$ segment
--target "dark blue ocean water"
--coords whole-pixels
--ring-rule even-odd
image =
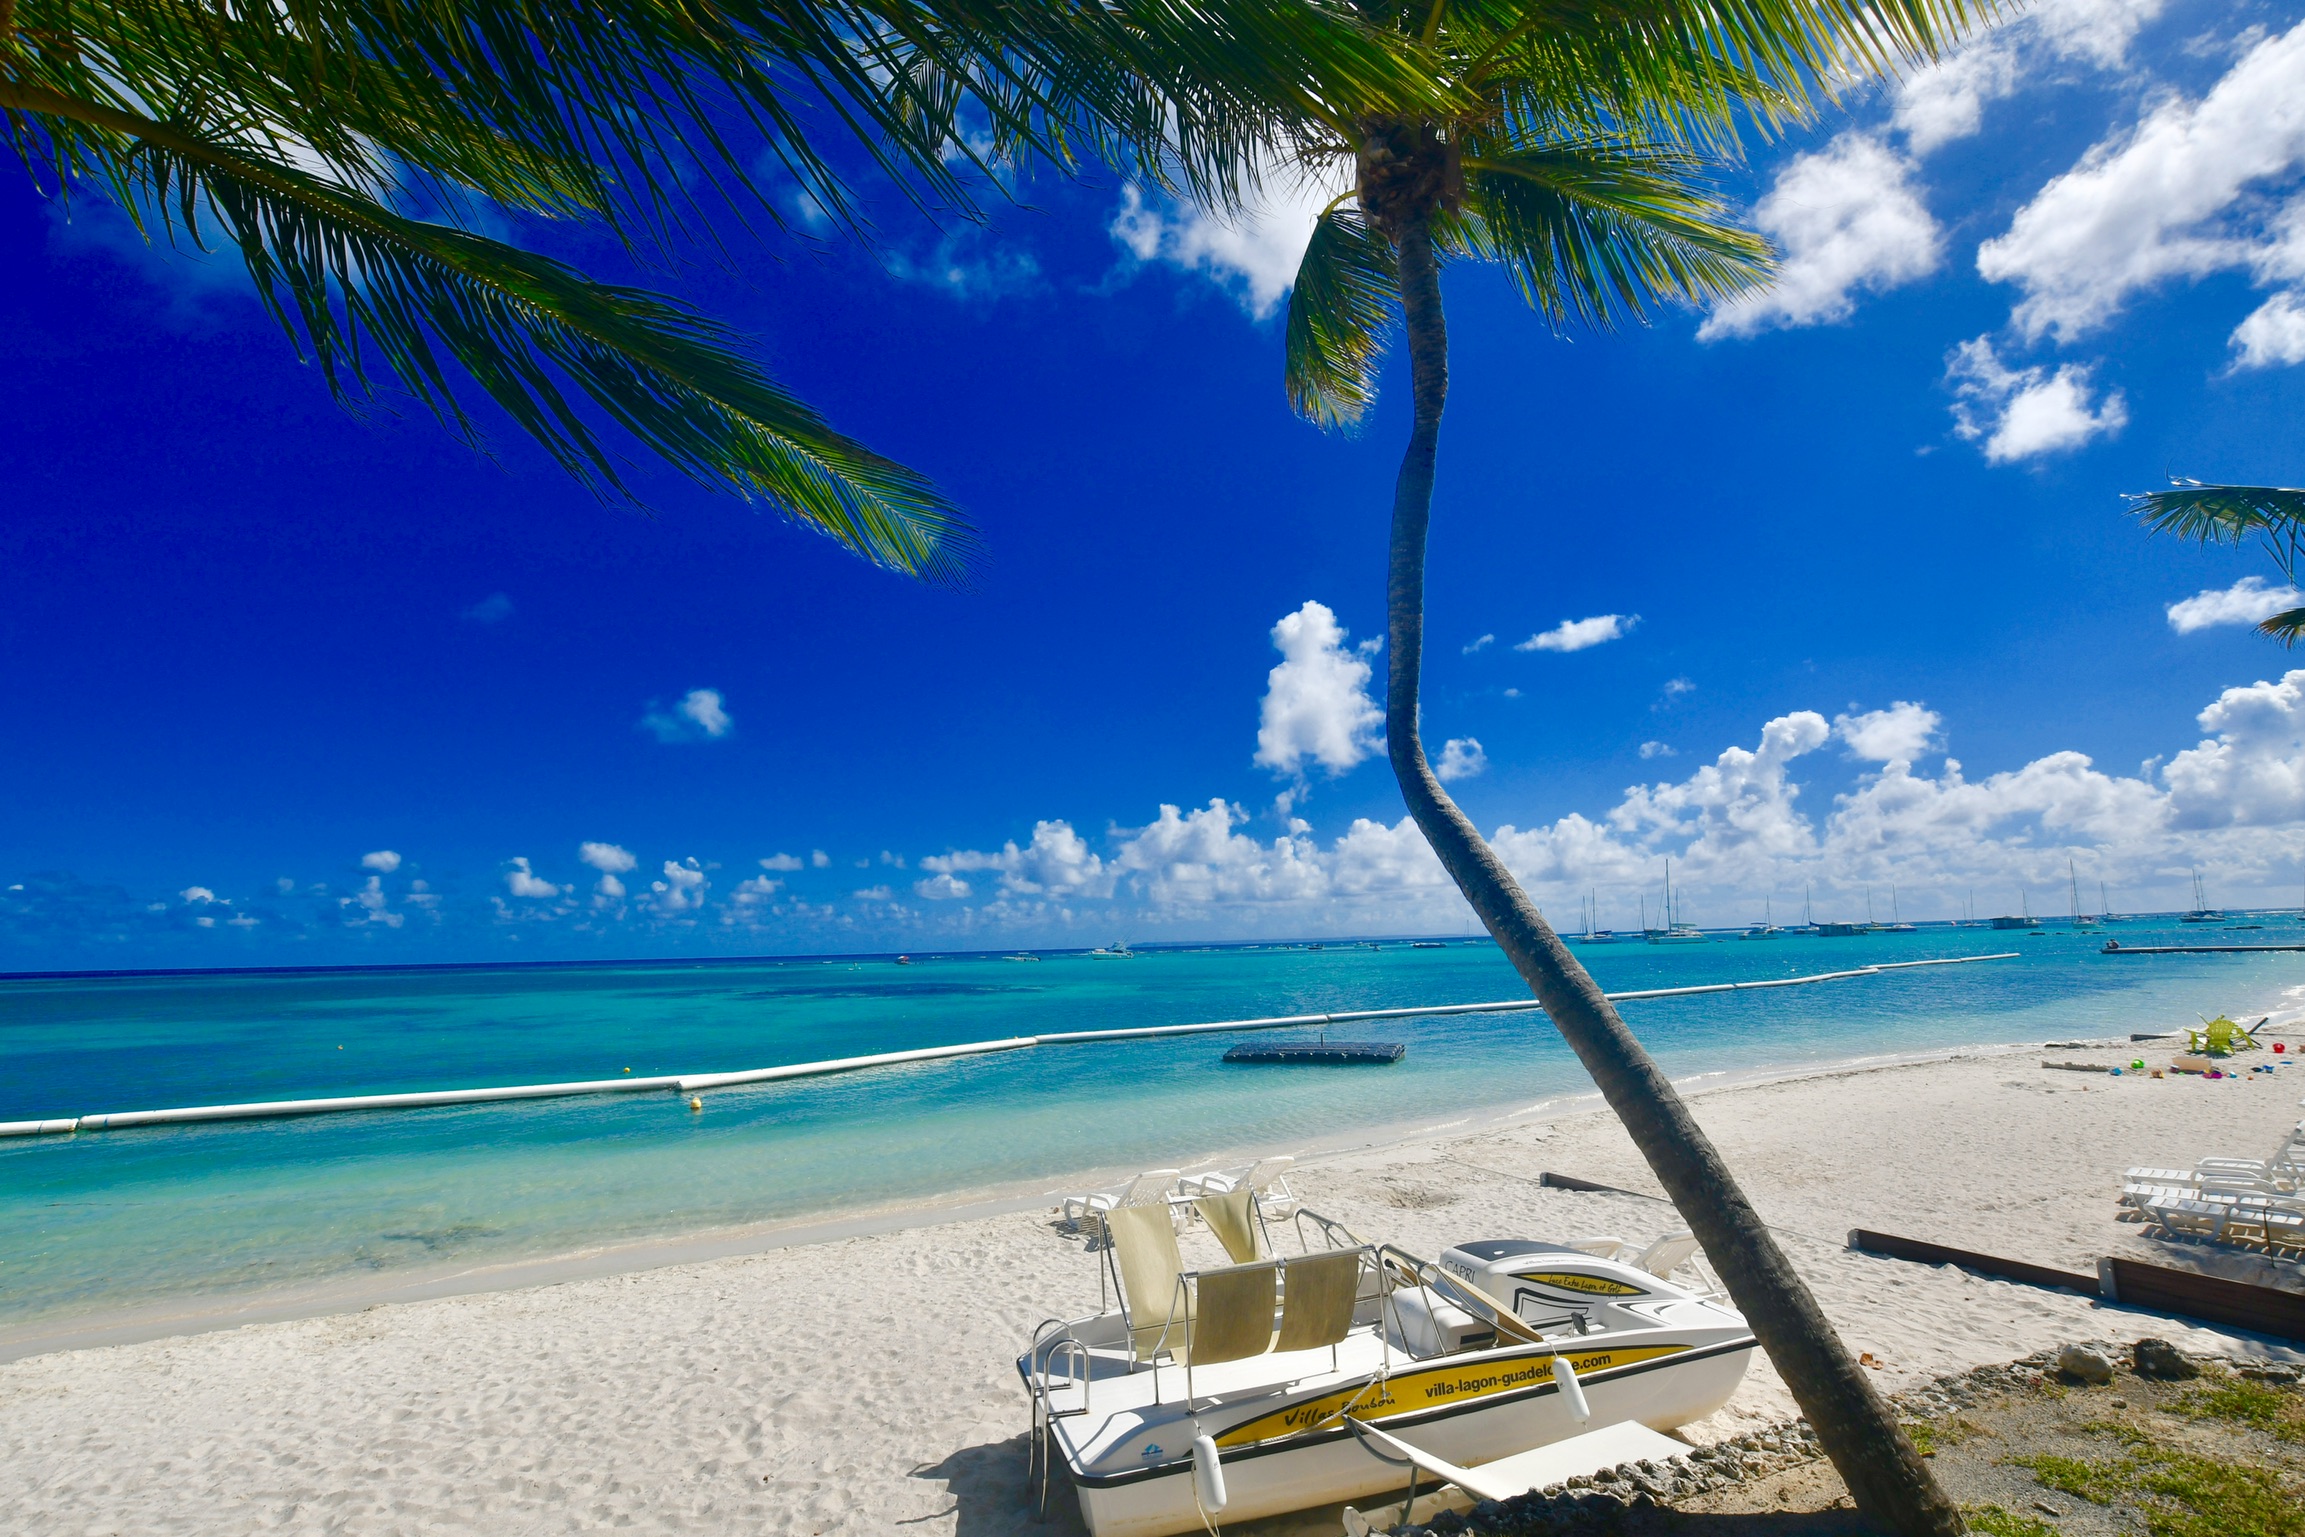
[[[1389,1068],[1240,1068],[1219,1063],[1228,1037],[1197,1037],[1043,1049],[709,1093],[702,1115],[662,1094],[144,1129],[0,1143],[0,1330],[206,1295],[515,1258],[940,1195],[1115,1166],[1179,1165],[1246,1147],[1282,1148],[1584,1092],[1590,1083],[1540,1014],[1388,1022],[1339,1032],[1406,1041],[1407,1059]],[[0,1120],[246,1100],[728,1070],[1025,1034],[1519,997],[1518,981],[1489,945],[1155,950],[1132,958],[853,960],[0,981]],[[2020,935],[1947,928],[1856,938],[1583,947],[1579,954],[1612,991],[1805,974],[1876,962],[2018,950],[2019,958],[1766,992],[1627,1004],[1627,1018],[1676,1077],[1989,1044],[2177,1027],[2204,1013],[2265,1011],[2305,977],[2305,956],[2110,958],[2096,953],[2102,935],[2058,927]],[[2305,937],[2305,926],[2271,918],[2233,943]],[[2109,930],[2130,945],[2178,936],[2142,922]]]

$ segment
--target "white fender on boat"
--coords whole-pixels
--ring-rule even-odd
[[[1586,1424],[1591,1418],[1590,1406],[1583,1392],[1574,1367],[1567,1357],[1556,1355],[1552,1363],[1553,1374],[1571,1418],[1577,1424]]]
[[[1192,1444],[1195,1488],[1200,1505],[1209,1514],[1221,1513],[1228,1501],[1221,1462],[1217,1446],[1211,1437],[1203,1434],[1195,1437]]]

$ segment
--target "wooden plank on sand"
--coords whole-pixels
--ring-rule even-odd
[[[1983,1274],[2045,1287],[2070,1289],[2086,1295],[2097,1295],[2100,1289],[2097,1278],[2021,1261],[1992,1256],[1919,1240],[1856,1229],[1848,1233],[1849,1248],[1922,1263],[1948,1264]]]
[[[2154,1311],[2167,1312],[2292,1339],[2305,1340],[2305,1294],[2112,1257],[2099,1260],[2100,1293],[2109,1300]]]

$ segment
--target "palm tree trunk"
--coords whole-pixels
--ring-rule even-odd
[[[1396,484],[1387,588],[1390,655],[1386,714],[1389,756],[1408,807],[1444,867],[1587,1069],[1693,1233],[1808,1418],[1861,1510],[1907,1537],[1949,1537],[1964,1530],[1960,1516],[1832,1328],[1692,1115],[1620,1017],[1432,773],[1419,739],[1418,700],[1423,633],[1424,565],[1440,420],[1447,390],[1447,339],[1429,227],[1421,218],[1405,221],[1398,237],[1399,272],[1414,390],[1414,426]]]

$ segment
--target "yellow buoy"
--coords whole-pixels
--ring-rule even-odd
[[[703,1107],[702,1102],[700,1097],[692,1097],[689,1102],[689,1108],[695,1112],[700,1112]]]

